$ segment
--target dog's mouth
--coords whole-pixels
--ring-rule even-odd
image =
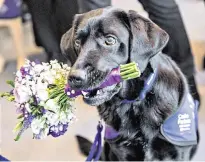
[[[121,87],[121,83],[117,83],[119,84],[114,84],[114,85],[99,89],[95,89],[89,92],[86,92],[82,91],[84,101],[88,104],[93,106],[97,106],[111,99],[114,95],[118,93]]]

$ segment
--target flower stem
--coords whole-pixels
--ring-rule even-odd
[[[124,65],[120,65],[120,76],[121,76],[123,80],[127,80],[136,78],[140,76],[141,74],[140,70],[137,66],[135,62],[132,62]]]

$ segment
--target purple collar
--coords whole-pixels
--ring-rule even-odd
[[[111,140],[117,138],[119,135],[119,131],[118,133],[115,129],[108,125],[106,125],[105,128],[105,133],[104,138],[108,140]]]
[[[155,68],[154,72],[150,74],[146,81],[145,80],[144,87],[141,92],[139,98],[139,100],[141,100],[145,99],[147,93],[150,92],[150,91],[152,88],[156,80],[158,72],[158,68]],[[117,138],[119,135],[119,131],[118,133],[115,129],[108,125],[106,125],[105,130],[105,134],[104,138],[108,140],[111,140]],[[129,100],[125,99],[124,101],[123,99],[123,103],[132,103],[136,101],[137,100]]]

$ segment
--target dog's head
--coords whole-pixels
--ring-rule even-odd
[[[100,90],[96,89],[105,79],[111,70],[121,64],[124,64],[133,61],[137,62],[142,73],[149,62],[149,59],[162,50],[168,40],[168,36],[166,32],[161,29],[155,24],[149,20],[142,17],[134,11],[125,12],[125,10],[108,7],[109,8],[94,10],[84,14],[76,15],[74,19],[73,26],[68,32],[63,35],[61,42],[62,53],[68,58],[73,66],[69,75],[68,82],[73,89],[95,89],[84,97],[84,101],[92,105],[99,105],[109,100],[120,91],[121,84],[117,84]]]

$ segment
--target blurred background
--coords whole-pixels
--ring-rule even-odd
[[[25,58],[33,60],[38,59],[42,61],[47,61],[51,59],[57,59],[63,61],[61,55],[59,44],[62,34],[69,29],[72,24],[73,14],[85,11],[79,7],[79,2],[72,0],[27,0],[23,1],[17,0],[0,0],[0,92],[7,91],[9,87],[5,84],[6,80],[14,79],[14,73],[23,63]],[[95,135],[98,118],[97,112],[95,107],[91,107],[83,103],[82,99],[79,97],[76,102],[78,121],[72,125],[64,136],[55,139],[50,137],[44,140],[32,140],[31,132],[27,131],[22,137],[20,141],[16,142],[13,140],[15,135],[12,132],[13,128],[16,123],[16,115],[14,105],[3,100],[0,100],[0,154],[13,161],[51,161],[86,160],[79,152],[75,138],[76,133],[93,140]],[[201,138],[199,148],[194,160],[205,160],[205,156],[204,152],[205,146],[205,76],[204,68],[205,46],[205,5],[203,0],[176,0],[182,16],[185,27],[190,43],[194,59],[196,70],[195,76],[199,93],[201,97],[201,106],[199,114],[199,120],[200,134]],[[132,9],[147,17],[148,15],[143,9],[140,3],[136,0],[111,0],[112,5],[128,10]],[[167,0],[157,0],[160,1],[169,1]],[[107,5],[102,2],[102,5]]]

